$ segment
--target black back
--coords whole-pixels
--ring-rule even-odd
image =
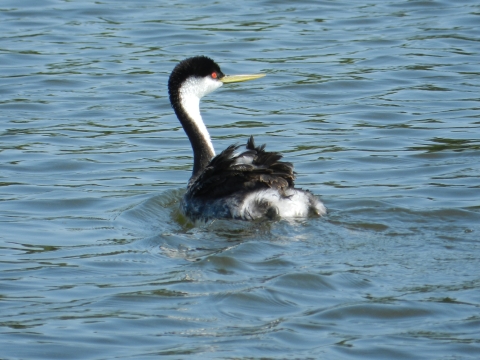
[[[234,156],[235,151],[241,146],[231,145],[213,159],[198,177],[191,179],[185,198],[199,198],[209,200],[213,200],[227,196],[231,196],[237,193],[246,193],[257,190],[270,188],[277,189],[281,194],[285,190],[294,186],[295,175],[292,164],[287,162],[281,162],[282,155],[276,152],[265,152],[265,145],[255,147],[253,136],[251,136],[246,147],[246,151],[238,155]],[[242,158],[248,158],[247,163],[242,163]]]

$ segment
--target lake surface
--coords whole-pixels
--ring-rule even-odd
[[[127,0],[119,1],[1,0],[0,11],[0,358],[11,359],[221,359],[479,359],[480,349],[480,7],[479,1],[180,1]],[[191,147],[169,104],[166,85],[170,72],[180,59],[202,54],[214,58],[226,74],[265,72],[266,78],[224,87],[204,98],[202,110],[217,152],[234,143],[245,143],[249,135],[295,164],[298,187],[307,188],[320,197],[330,212],[322,218],[256,222],[219,221],[193,225],[180,215],[177,206],[192,171]]]

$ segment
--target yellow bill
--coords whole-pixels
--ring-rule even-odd
[[[251,74],[247,75],[230,75],[232,76],[227,75],[218,80],[224,83],[231,83],[248,81],[257,79],[265,76],[267,74]]]

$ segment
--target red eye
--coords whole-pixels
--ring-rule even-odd
[[[218,75],[217,74],[216,72],[213,72],[211,75],[212,78],[215,79],[216,79]]]

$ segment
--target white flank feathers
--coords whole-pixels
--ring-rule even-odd
[[[318,215],[326,215],[326,208],[319,200],[315,204],[311,204],[308,194],[304,191],[295,189],[288,189],[286,193],[287,197],[282,197],[276,189],[267,189],[251,193],[246,196],[241,205],[235,209],[234,217],[245,218],[245,214],[255,213],[255,209],[257,208],[259,203],[267,202],[278,208],[278,215],[283,218],[308,217],[310,209],[311,205],[315,206]]]

